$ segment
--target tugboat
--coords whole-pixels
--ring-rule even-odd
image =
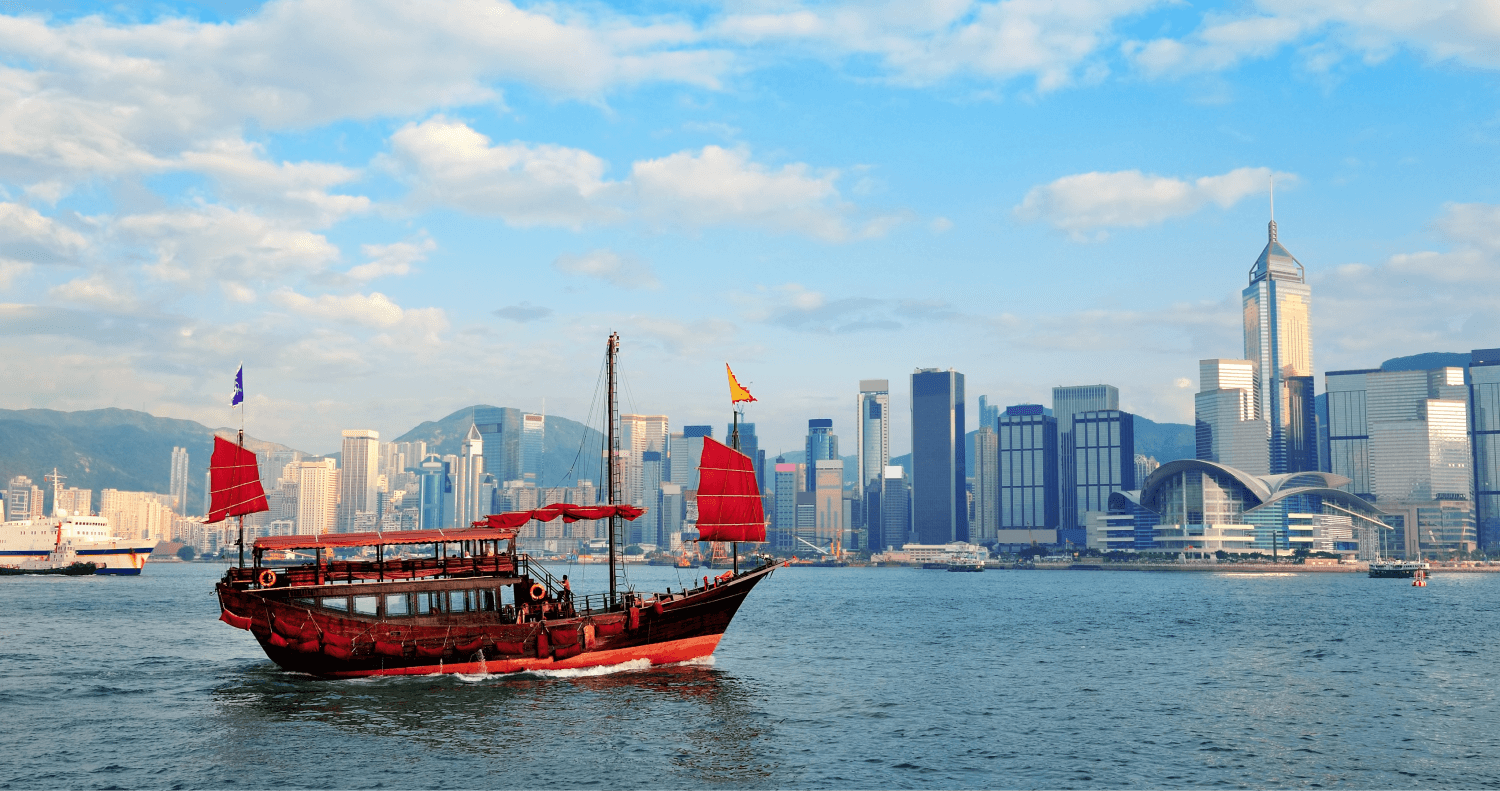
[[[711,655],[749,592],[779,566],[769,557],[744,572],[736,568],[681,589],[644,594],[620,588],[621,520],[636,520],[645,510],[616,502],[621,486],[615,451],[608,455],[607,504],[592,506],[557,504],[534,510],[492,515],[459,529],[264,537],[255,540],[252,564],[230,568],[217,587],[223,622],[251,632],[271,660],[286,669],[329,678],[444,673],[506,673],[527,670],[612,666],[643,659],[653,664],[677,663]],[[745,454],[705,437],[700,469],[698,530],[702,541],[765,541],[765,520],[751,460]],[[576,597],[566,576],[558,579],[516,547],[518,529],[532,520],[608,520],[610,590]],[[620,340],[611,334],[607,348],[609,447],[618,452],[615,364]],[[267,568],[260,562],[265,552],[312,549],[314,562],[288,568]],[[373,546],[375,560],[339,560],[334,552]],[[410,549],[431,547],[431,556],[411,557]]]

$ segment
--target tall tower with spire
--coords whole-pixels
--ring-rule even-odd
[[[1268,243],[1249,272],[1249,286],[1242,292],[1245,356],[1252,364],[1255,413],[1250,419],[1265,420],[1269,430],[1269,465],[1272,475],[1318,469],[1310,313],[1311,292],[1302,264],[1279,242],[1272,197],[1272,216],[1268,226]]]

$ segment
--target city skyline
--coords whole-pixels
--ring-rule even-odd
[[[0,407],[72,410],[116,406],[230,426],[227,379],[243,360],[251,431],[312,451],[333,451],[345,425],[391,434],[461,404],[497,403],[528,412],[587,416],[601,338],[619,329],[629,408],[671,414],[679,424],[723,424],[721,364],[731,360],[760,399],[752,411],[764,450],[796,448],[807,416],[845,418],[849,383],[937,366],[966,372],[969,390],[1000,404],[1044,402],[1047,388],[1105,381],[1121,388],[1121,409],[1159,421],[1192,422],[1198,360],[1238,355],[1238,291],[1269,220],[1267,180],[1275,175],[1281,240],[1298,253],[1313,291],[1318,371],[1354,369],[1408,353],[1495,347],[1500,323],[1492,282],[1500,262],[1493,111],[1497,34],[1458,5],[1352,12],[1334,3],[1207,8],[1149,3],[1048,9],[1011,2],[925,7],[626,8],[455,3],[426,9],[291,2],[136,11],[86,3],[5,8],[8,106],[17,108],[0,136],[0,323],[9,336],[13,371]],[[893,403],[892,456],[906,453],[906,410]],[[305,36],[339,44],[312,62]]]

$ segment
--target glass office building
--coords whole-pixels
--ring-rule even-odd
[[[945,371],[934,369],[918,369],[911,376],[912,485],[911,496],[912,529],[919,544],[940,544],[969,540],[966,474],[964,375],[951,369]]]
[[[1059,523],[1058,450],[1058,420],[1045,414],[1042,405],[1029,404],[1009,406],[997,417],[998,529],[1057,528]]]
[[[1500,548],[1500,348],[1472,351],[1469,367],[1469,407],[1473,478],[1472,484],[1478,531],[1478,541],[1483,549]]]
[[[1270,430],[1268,451],[1270,472],[1276,474],[1318,469],[1316,411],[1314,399],[1310,313],[1311,290],[1300,262],[1278,241],[1275,220],[1268,224],[1268,243],[1249,273],[1249,285],[1242,293],[1245,357],[1254,365],[1255,418],[1268,420]]]

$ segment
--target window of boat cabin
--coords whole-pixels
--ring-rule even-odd
[[[397,594],[388,594],[385,598],[385,617],[398,617],[407,616],[411,614],[409,594],[403,593]]]
[[[323,608],[345,612],[349,612],[349,597],[344,596],[338,597],[326,597],[319,600]]]
[[[465,590],[453,590],[448,592],[448,611],[454,613],[467,612],[478,608],[473,606],[473,592]]]
[[[355,614],[361,615],[376,616],[380,596],[368,595],[366,596],[357,596],[353,597],[353,610]]]
[[[443,593],[434,591],[415,592],[415,614],[419,616],[426,615],[436,615],[441,614]]]

